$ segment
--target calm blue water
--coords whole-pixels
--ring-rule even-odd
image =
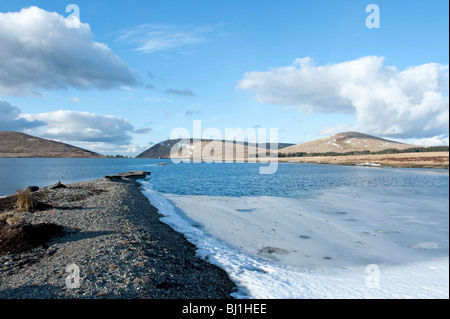
[[[397,169],[385,169],[366,167],[297,164],[279,163],[277,174],[269,175],[259,175],[260,164],[250,163],[235,163],[231,164],[221,163],[201,164],[187,163],[176,164],[170,163],[159,167],[156,163],[169,162],[165,160],[145,159],[39,159],[18,159],[0,158],[0,196],[11,194],[17,189],[22,189],[32,185],[42,187],[50,185],[60,181],[65,184],[101,178],[105,175],[110,175],[133,170],[145,170],[151,172],[151,180],[158,192],[186,195],[237,196],[274,196],[304,198],[311,196],[312,192],[324,189],[344,186],[367,187],[402,187],[431,190],[448,196],[449,182],[448,170],[440,173],[427,170]]]
[[[122,172],[137,170],[148,170],[146,166],[150,164],[154,165],[163,161],[155,160],[133,159],[69,159],[21,158],[0,158],[0,196],[16,192],[15,189],[22,189],[32,185],[42,187],[51,185],[59,181],[66,184],[101,178],[105,175],[113,175]]]

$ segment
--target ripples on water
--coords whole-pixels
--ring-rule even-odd
[[[188,163],[174,164],[167,160],[141,159],[7,159],[0,159],[0,196],[13,193],[15,189],[22,189],[31,185],[42,187],[50,185],[60,181],[66,184],[100,178],[104,176],[132,170],[145,170],[153,172],[150,178],[156,190],[160,192],[184,195],[237,196],[276,196],[300,198],[309,198],[314,191],[344,186],[365,187],[409,187],[443,189],[448,189],[448,170],[443,173],[438,173],[427,170],[386,169],[363,167],[299,164],[279,163],[277,173],[270,175],[259,175],[260,164],[251,163]],[[156,165],[163,162],[169,162],[169,165]]]

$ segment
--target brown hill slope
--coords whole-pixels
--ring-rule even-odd
[[[21,157],[21,158],[28,157],[57,158],[100,158],[105,156],[87,150],[59,142],[40,138],[29,135],[23,133],[7,131],[0,131],[0,157],[8,157],[12,158]]]
[[[258,153],[259,149],[257,144],[251,143],[235,141],[222,140],[190,139],[177,139],[173,140],[166,140],[155,145],[138,155],[137,158],[156,158],[201,159],[206,161],[210,160],[212,161],[226,159],[243,159],[254,156]],[[270,145],[263,144],[258,146],[261,147],[261,152],[265,154],[270,148]],[[279,144],[277,148],[285,147],[293,144]]]
[[[344,132],[332,136],[284,148],[279,150],[280,153],[285,153],[285,154],[298,152],[313,153],[324,153],[331,152],[342,153],[358,151],[366,151],[368,150],[372,152],[381,151],[387,149],[396,149],[401,150],[417,146],[414,145],[406,144],[385,139],[380,138],[366,134],[355,132]]]

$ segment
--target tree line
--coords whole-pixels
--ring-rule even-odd
[[[373,152],[369,150],[359,151],[353,151],[341,153],[337,152],[312,153],[302,152],[278,153],[278,157],[282,158],[289,157],[305,157],[328,156],[339,156],[362,155],[376,155],[406,153],[432,152],[449,152],[449,146],[433,146],[431,147],[414,147],[401,150],[397,149],[387,149],[379,151]]]

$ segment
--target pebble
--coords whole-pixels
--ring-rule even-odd
[[[141,192],[135,180],[122,178],[119,182],[103,179],[67,185],[58,189],[42,188],[35,192],[41,201],[51,204],[54,208],[49,211],[24,214],[26,221],[31,223],[48,222],[64,226],[65,234],[53,240],[45,246],[20,254],[12,254],[0,255],[0,299],[106,298],[110,299],[175,298],[231,299],[230,294],[236,290],[236,286],[222,269],[196,256],[196,247],[187,241],[185,237],[160,221],[161,216]],[[81,284],[77,289],[66,284],[71,275]],[[75,265],[80,272],[69,272],[68,265]],[[164,275],[168,281],[162,286],[160,275]]]

